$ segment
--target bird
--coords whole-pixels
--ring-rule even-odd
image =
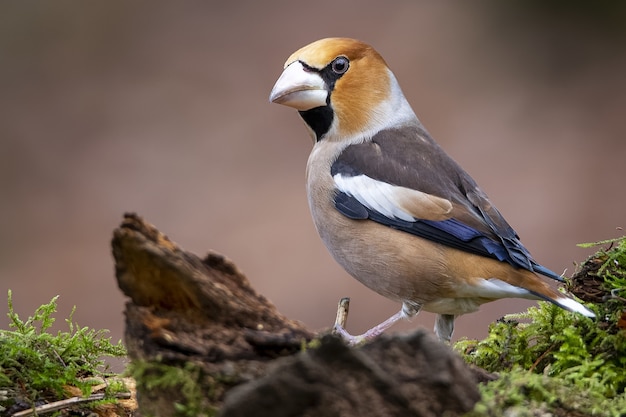
[[[519,298],[549,301],[565,309],[592,318],[594,313],[577,301],[552,287],[539,275],[561,282],[562,277],[535,261],[517,234],[470,175],[437,144],[419,120],[404,95],[396,78],[381,55],[367,43],[352,38],[323,38],[305,46],[290,55],[269,96],[268,101],[297,109],[314,143],[306,165],[306,184],[308,203],[316,230],[333,258],[353,277],[372,290],[387,298],[401,303],[400,311],[361,335],[353,336],[339,324],[334,330],[352,345],[375,338],[399,320],[409,319],[422,310],[437,314],[434,331],[441,342],[450,343],[457,316],[477,311],[482,304],[504,298]]]

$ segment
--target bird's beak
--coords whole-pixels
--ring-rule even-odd
[[[327,105],[326,101],[328,96],[328,92],[325,83],[318,73],[305,68],[300,61],[295,61],[287,66],[275,84],[270,94],[269,100],[272,102],[292,107],[298,110],[303,111],[309,110],[313,108]]]

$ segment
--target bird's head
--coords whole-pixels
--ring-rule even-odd
[[[270,95],[270,101],[297,109],[318,142],[323,139],[334,140],[343,140],[349,138],[361,140],[388,125],[398,123],[399,119],[415,117],[404,97],[395,78],[382,57],[369,45],[357,40],[346,38],[325,38],[312,43],[294,52],[286,61],[283,72],[275,84]]]

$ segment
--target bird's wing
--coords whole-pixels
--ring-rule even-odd
[[[355,219],[366,219],[468,252],[497,259],[519,267],[540,273],[554,279],[563,280],[558,275],[536,263],[521,243],[516,233],[470,176],[439,147],[422,128],[414,126],[397,129],[387,129],[378,133],[369,141],[349,146],[343,150],[330,169],[338,192],[335,198],[335,207],[345,216]]]

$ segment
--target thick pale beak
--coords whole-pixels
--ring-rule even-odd
[[[270,94],[269,100],[272,102],[292,107],[298,110],[303,111],[309,110],[316,107],[325,106],[328,95],[328,91],[324,82],[318,73],[308,70],[299,61],[295,61],[286,67],[274,86]]]

